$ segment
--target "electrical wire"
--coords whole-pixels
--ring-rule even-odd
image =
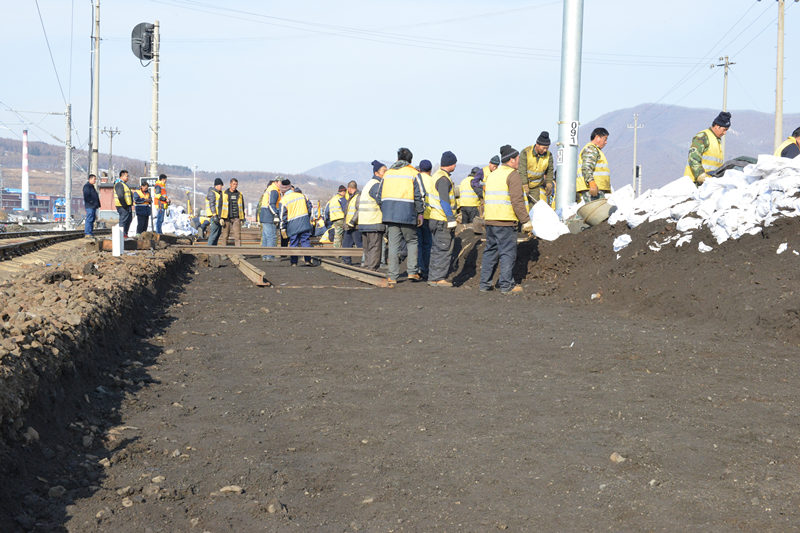
[[[40,8],[39,7],[38,0],[34,0],[41,25],[48,50],[53,68],[58,84],[65,107],[67,102],[54,60],[51,47],[49,41],[43,20]]]

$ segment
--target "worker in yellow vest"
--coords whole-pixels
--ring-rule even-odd
[[[342,241],[342,248],[362,248],[362,239],[361,234],[357,226],[359,221],[358,202],[361,194],[355,181],[348,181],[347,192],[348,201],[345,216],[345,230]],[[351,257],[342,257],[342,262],[349,265],[353,263]]]
[[[800,127],[799,127],[793,131],[791,136],[790,136],[782,143],[778,147],[773,154],[777,157],[794,158],[800,155]]]
[[[228,188],[222,192],[220,217],[221,221],[222,230],[220,239],[223,246],[227,246],[228,237],[232,234],[235,246],[241,246],[241,226],[246,216],[244,199],[242,194],[238,189],[238,179],[232,177]]]
[[[696,185],[700,186],[711,173],[723,165],[723,154],[721,144],[722,137],[726,134],[731,124],[731,113],[722,110],[713,121],[709,128],[698,133],[692,140],[688,155],[688,163],[684,171],[684,175],[689,176]]]
[[[492,280],[499,263],[499,273],[497,286],[502,294],[510,294],[522,292],[522,287],[517,285],[512,274],[517,255],[517,224],[522,223],[522,229],[527,232],[531,232],[531,224],[525,203],[521,177],[518,171],[520,153],[508,144],[500,148],[502,165],[488,175],[485,185],[484,195],[485,243],[482,259],[479,291],[485,292],[493,289]]]
[[[167,177],[165,174],[161,174],[155,184],[154,189],[154,197],[157,211],[156,212],[155,229],[156,233],[161,234],[162,232],[162,226],[166,210],[171,202],[167,196],[166,185]]]
[[[421,280],[418,270],[417,227],[422,226],[424,207],[423,195],[416,177],[418,172],[411,164],[413,155],[409,149],[403,147],[398,150],[398,159],[386,172],[381,183],[379,204],[381,208],[383,223],[387,226],[388,246],[388,284],[391,288],[396,285],[399,276],[401,241],[405,240],[407,248],[407,268],[408,278],[413,281]]]
[[[576,202],[588,202],[602,198],[611,193],[610,172],[608,162],[602,150],[608,143],[609,131],[602,127],[598,127],[593,130],[590,137],[590,142],[585,145],[579,154],[578,163],[578,170],[576,180]]]
[[[210,221],[209,234],[207,244],[212,246],[216,246],[221,234],[221,225],[220,220],[222,197],[222,189],[224,184],[221,178],[215,178],[213,186],[209,188],[205,200],[205,215]]]
[[[479,208],[481,200],[478,193],[482,194],[482,190],[477,191],[473,188],[472,181],[475,176],[482,169],[479,167],[474,167],[470,172],[460,183],[458,187],[459,193],[459,202],[462,224],[470,224],[475,218],[479,216]]]
[[[445,151],[442,155],[440,161],[440,168],[432,175],[433,189],[426,192],[430,209],[430,216],[429,225],[432,238],[432,245],[428,273],[428,285],[436,287],[452,287],[452,283],[446,279],[451,266],[454,232],[456,225],[456,217],[455,208],[456,202],[454,193],[455,187],[450,174],[455,170],[457,158],[453,152]]]
[[[372,163],[373,169],[373,177],[368,181],[358,199],[358,228],[361,234],[364,253],[363,267],[371,270],[378,271],[381,261],[381,252],[385,227],[382,221],[382,213],[377,200],[382,178],[386,171],[386,166],[375,159]]]
[[[552,195],[554,186],[554,165],[552,155],[549,150],[550,142],[549,132],[543,130],[536,140],[535,144],[525,148],[520,154],[519,172],[523,179],[523,186],[532,204],[545,199]]]
[[[263,193],[256,208],[256,221],[260,223],[262,231],[261,242],[261,247],[275,247],[277,243],[277,230],[279,211],[279,205],[281,198],[280,177],[273,177]],[[275,257],[271,255],[262,255],[262,261],[276,261]]]
[[[289,247],[300,247],[311,248],[310,239],[313,228],[310,221],[312,207],[311,203],[299,188],[291,187],[282,197],[280,212],[280,229],[289,237]],[[297,266],[299,262],[299,256],[291,256],[290,260],[291,266]],[[305,266],[312,266],[311,256],[304,256]]]
[[[131,190],[127,184],[129,175],[127,170],[121,170],[119,176],[114,185],[114,203],[119,216],[119,226],[123,228],[124,239],[128,237],[128,231],[132,222],[132,208],[133,202]]]
[[[428,280],[430,258],[432,246],[432,236],[430,228],[430,217],[431,209],[429,201],[429,194],[432,194],[435,189],[433,179],[431,175],[432,165],[431,161],[424,159],[419,162],[416,180],[422,193],[424,205],[422,224],[417,228],[418,258],[417,262],[418,272],[421,280]]]
[[[344,185],[339,185],[337,193],[327,203],[324,210],[323,217],[327,227],[332,227],[334,232],[333,243],[333,248],[341,248],[343,237],[345,230],[345,217],[347,210],[348,200],[346,199],[347,189]]]
[[[143,234],[147,229],[148,223],[152,214],[152,200],[147,181],[141,181],[140,189],[133,192],[134,211],[135,211],[137,222],[137,227],[136,234]]]

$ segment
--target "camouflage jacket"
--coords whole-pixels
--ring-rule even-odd
[[[590,144],[585,147],[581,155],[582,156],[581,175],[588,186],[590,182],[594,181],[594,171],[600,158],[600,149],[593,144]]]
[[[688,156],[688,165],[695,179],[696,178],[705,172],[702,162],[702,156],[710,146],[709,140],[705,131],[702,131],[695,136],[692,140]]]

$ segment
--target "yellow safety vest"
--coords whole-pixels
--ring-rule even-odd
[[[134,204],[138,206],[150,205],[150,192],[144,192],[139,189],[134,197]]]
[[[205,216],[209,218],[220,214],[218,209],[220,204],[221,192],[216,190],[217,189],[212,189],[214,193],[214,197],[215,207],[213,211],[207,196],[205,202]]]
[[[430,220],[446,221],[447,218],[441,204],[439,194],[435,187],[435,185],[441,177],[445,177],[450,183],[451,187],[449,193],[449,200],[452,210],[455,211],[455,206],[454,185],[450,175],[445,171],[439,168],[431,178],[432,190],[429,194],[428,202],[430,205]]]
[[[459,186],[460,202],[461,207],[478,207],[480,203],[480,200],[471,185],[472,176],[467,176],[461,181]]]
[[[382,195],[382,201],[414,202],[414,192],[413,181],[417,174],[417,170],[410,165],[400,168],[387,170],[383,178]]]
[[[354,217],[356,213],[357,203],[361,195],[360,191],[358,191],[352,195],[348,201],[347,210],[345,221],[346,224],[351,224]]]
[[[594,179],[599,191],[611,192],[610,177],[610,172],[607,160],[603,151],[598,148],[600,153],[600,157],[596,164],[593,175]],[[590,142],[583,147],[579,155],[576,183],[576,192],[588,191],[589,187],[584,180],[581,170],[583,160],[582,159],[583,152],[588,146],[594,144]]]
[[[221,211],[220,218],[225,219],[229,218],[230,189],[225,189],[222,193],[222,207]],[[241,192],[239,192],[238,199],[239,218],[243,220],[245,219],[245,215],[243,195]]]
[[[256,210],[256,221],[261,222],[272,223],[272,220],[265,221],[261,221],[260,218],[261,208],[269,208],[269,198],[270,194],[273,190],[277,192],[278,198],[276,202],[276,209],[280,210],[279,209],[282,196],[280,189],[273,181],[265,190],[260,200]]]
[[[287,219],[290,221],[303,216],[310,215],[307,204],[305,195],[298,193],[295,191],[289,191],[282,199],[282,205],[287,211]]]
[[[723,156],[720,139],[716,136],[710,128],[696,134],[705,133],[709,142],[709,146],[706,151],[702,154],[702,165],[705,173],[708,173],[717,169],[723,165]],[[687,164],[684,170],[684,175],[691,177],[693,181],[697,182],[691,170],[691,167]]]
[[[359,215],[358,226],[382,224],[382,214],[380,208],[375,200],[369,194],[369,192],[373,186],[379,182],[377,178],[372,178],[366,183],[364,190],[366,194],[363,193],[359,195],[358,211]]]
[[[796,143],[796,138],[792,136],[789,136],[785,141],[778,146],[774,153],[774,156],[779,157],[781,156],[781,152],[786,148],[791,145]]]
[[[424,219],[430,219],[431,213],[431,206],[429,202],[429,197],[434,189],[434,184],[433,177],[428,173],[419,172],[419,176],[422,182],[422,184],[425,190],[424,195],[424,210],[423,215]]]
[[[538,156],[534,150],[534,146],[529,146],[524,150],[526,154],[526,167],[527,179],[529,188],[539,187],[543,185],[543,178],[548,168],[551,155],[549,151],[543,156]]]
[[[116,193],[116,189],[114,192],[114,203],[115,207],[130,207],[133,203],[132,196],[132,192],[128,185],[120,180],[119,183],[121,183],[124,189],[124,197],[126,202],[125,206],[120,202],[119,197]]]
[[[337,193],[333,198],[331,198],[327,204],[329,211],[329,216],[331,222],[343,219],[345,218],[345,214],[342,209],[340,203],[341,196]]]
[[[160,209],[164,209],[168,206],[167,201],[168,198],[166,194],[166,181],[161,180],[157,180],[155,184],[156,187],[160,187],[160,194],[155,196],[157,207]]]
[[[506,165],[501,165],[494,171],[490,173],[486,179],[484,197],[484,219],[488,221],[519,221],[513,208],[507,182],[507,178],[515,170],[511,167]]]

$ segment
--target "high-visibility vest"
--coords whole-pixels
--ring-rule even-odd
[[[207,196],[205,200],[205,216],[209,218],[220,214],[219,207],[222,193],[214,188],[212,188],[214,195],[214,207],[213,211]]]
[[[472,188],[471,183],[473,176],[467,176],[461,181],[459,186],[460,200],[460,207],[478,207],[480,203],[480,199]]]
[[[424,219],[430,219],[431,211],[431,206],[429,202],[429,196],[433,193],[435,188],[433,178],[429,173],[424,172],[420,172],[418,175],[420,179],[425,190],[424,195],[424,211],[423,213]]]
[[[484,219],[488,221],[519,221],[513,208],[507,182],[507,178],[515,170],[507,165],[501,165],[494,171],[490,173],[486,179],[484,195]]]
[[[610,172],[607,160],[602,150],[598,148],[600,155],[595,167],[593,175],[594,179],[599,191],[603,191],[607,192],[611,191],[610,178]],[[583,147],[579,155],[576,183],[576,192],[588,191],[589,188],[584,179],[581,170],[583,161],[582,156],[587,147],[594,144],[590,142]]]
[[[298,193],[295,191],[289,191],[282,197],[282,207],[286,209],[287,213],[287,221],[290,222],[295,219],[304,216],[310,216],[305,195]]]
[[[256,221],[263,223],[272,223],[272,219],[262,220],[261,214],[263,209],[269,210],[270,206],[269,201],[271,192],[275,191],[278,197],[276,203],[276,209],[279,209],[281,199],[282,195],[280,189],[276,183],[277,182],[271,182],[264,192],[257,207],[256,214]],[[277,211],[273,216],[277,216]]]
[[[222,207],[221,211],[220,218],[225,219],[229,219],[230,189],[225,189],[222,193]],[[243,195],[241,192],[237,191],[238,193],[238,201],[237,201],[239,213],[239,218],[243,220],[245,219],[245,215]]]
[[[447,179],[450,183],[449,200],[452,211],[455,210],[455,206],[454,185],[450,176],[446,171],[439,169],[434,174],[431,179],[433,186],[433,190],[429,193],[430,215],[430,220],[446,221],[447,219],[446,215],[442,207],[439,194],[434,185],[443,177]]]
[[[702,164],[705,174],[717,169],[723,165],[723,155],[721,145],[721,140],[713,132],[710,128],[696,134],[705,133],[709,143],[708,147],[702,155]],[[691,171],[691,167],[687,164],[684,170],[684,175],[689,176],[696,182],[696,179]]]
[[[534,146],[530,146],[525,149],[526,157],[526,167],[527,179],[529,188],[539,187],[543,185],[543,179],[549,165],[551,154],[548,150],[544,156],[538,156],[534,150]]]
[[[382,201],[414,202],[414,179],[418,173],[410,164],[401,168],[387,170],[383,178],[382,195]]]
[[[150,191],[145,192],[138,189],[133,196],[135,206],[146,206],[150,204]]]
[[[786,148],[791,145],[796,143],[796,138],[792,136],[789,136],[785,141],[778,146],[774,153],[774,156],[779,157],[781,156],[781,152]]]
[[[370,196],[369,192],[374,185],[380,182],[378,179],[373,177],[367,183],[364,189],[368,193],[359,195],[358,211],[359,215],[358,226],[375,225],[382,223],[382,214],[380,208],[374,198]]]
[[[342,197],[337,193],[328,201],[327,205],[329,212],[329,217],[331,222],[337,221],[345,218],[345,214],[342,209],[340,202]]]
[[[166,181],[158,179],[155,184],[155,187],[160,187],[160,192],[156,194],[156,204],[158,208],[162,209],[166,209],[167,203],[168,198],[166,192]]]
[[[357,191],[349,198],[347,206],[347,212],[345,218],[345,224],[352,224],[352,221],[357,211],[358,201],[361,195],[361,191]]]
[[[130,207],[133,203],[132,196],[132,192],[128,185],[119,179],[118,183],[122,184],[124,192],[125,205],[121,203],[118,194],[114,190],[114,203],[115,207]],[[116,183],[115,188],[116,190]]]

